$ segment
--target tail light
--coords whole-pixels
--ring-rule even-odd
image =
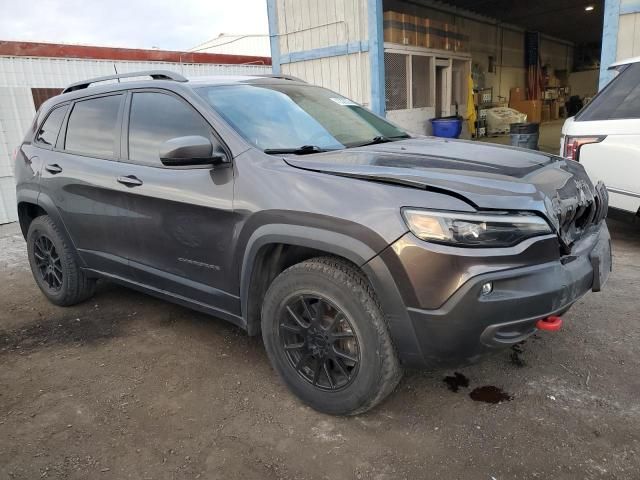
[[[579,155],[581,147],[587,144],[600,143],[607,137],[603,136],[566,136],[565,138],[563,156],[568,159],[579,161]]]

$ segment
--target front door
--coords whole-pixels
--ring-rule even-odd
[[[130,182],[127,190],[131,212],[129,236],[129,261],[138,283],[232,313],[239,313],[239,299],[228,282],[229,246],[232,242],[235,220],[233,209],[233,170],[230,165],[224,168],[214,169],[210,167],[168,168],[161,163],[159,153],[162,143],[172,138],[195,135],[214,139],[212,128],[194,108],[181,98],[167,91],[133,91],[128,102],[129,113],[125,120],[125,160],[119,164],[119,177],[123,182]]]

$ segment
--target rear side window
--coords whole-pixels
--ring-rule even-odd
[[[635,63],[630,65],[616,77],[612,80],[610,84],[595,97],[576,117],[577,121],[615,120],[618,119],[636,119],[640,118],[640,63]]]
[[[159,152],[163,143],[170,139],[178,137],[197,135],[209,138],[211,129],[204,119],[191,107],[173,96],[159,93],[142,92],[133,94],[129,123],[129,159],[137,163],[156,165],[160,165]]]
[[[55,146],[58,135],[67,110],[67,105],[55,108],[43,123],[37,133],[35,139],[37,143],[51,147]]]
[[[75,104],[69,118],[68,123],[65,144],[65,149],[71,152],[102,158],[115,158],[119,149],[119,142],[118,115],[123,95],[115,95],[80,101]]]

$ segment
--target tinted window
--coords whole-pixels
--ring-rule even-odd
[[[66,106],[56,108],[51,112],[40,128],[36,136],[36,142],[50,146],[55,146],[59,131],[68,107]]]
[[[210,138],[210,127],[196,111],[182,101],[170,95],[146,92],[133,94],[129,124],[129,158],[133,161],[140,163],[160,165],[159,152],[162,144],[172,138],[197,135]]]
[[[609,85],[596,96],[576,117],[577,121],[609,120],[618,119],[635,119],[640,118],[640,63],[636,63],[630,65],[616,77],[611,81]]]
[[[75,104],[69,118],[65,144],[65,150],[102,158],[115,158],[119,143],[118,120],[118,113],[123,95],[116,95],[80,101]]]

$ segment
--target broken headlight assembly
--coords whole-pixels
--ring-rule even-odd
[[[507,247],[515,245],[528,238],[553,233],[548,223],[542,218],[534,214],[524,212],[486,213],[447,212],[413,208],[403,208],[402,213],[403,217],[411,232],[420,239],[431,242],[462,247]]]

